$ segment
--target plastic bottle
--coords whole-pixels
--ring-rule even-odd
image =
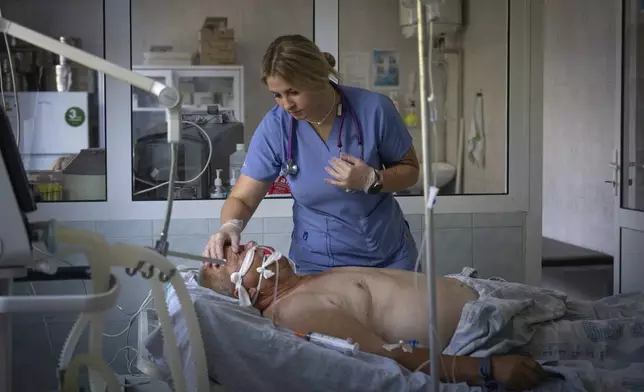
[[[221,175],[222,169],[216,169],[216,177],[214,181],[214,188],[211,192],[211,198],[224,198],[226,195],[220,175]]]
[[[245,144],[241,143],[242,144],[236,144],[236,152],[230,155],[229,159],[230,175],[230,180],[235,179],[235,182],[240,176],[242,168],[246,158]],[[233,185],[231,182],[231,186]]]
[[[414,100],[410,100],[410,105],[406,110],[406,114],[404,118],[405,124],[410,128],[416,128],[418,125],[418,121],[419,119]]]
[[[237,179],[237,173],[235,170],[231,170],[230,185],[229,191],[228,194],[230,194],[236,183]]]

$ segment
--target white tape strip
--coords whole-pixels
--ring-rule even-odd
[[[434,186],[431,186],[429,189],[427,208],[431,210],[435,206],[436,202],[436,200],[439,190],[440,189]]]

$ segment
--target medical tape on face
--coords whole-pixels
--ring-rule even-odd
[[[246,254],[239,271],[231,274],[230,278],[235,287],[238,292],[239,302],[240,306],[248,307],[252,306],[253,302],[250,297],[248,292],[243,285],[243,278],[249,271],[254,260],[255,252],[259,246],[255,246],[249,250]],[[264,258],[260,267],[256,269],[260,275],[257,287],[257,292],[258,294],[261,287],[262,279],[269,279],[276,274],[266,268],[279,260],[282,256],[280,253],[269,247],[262,247],[264,250]]]

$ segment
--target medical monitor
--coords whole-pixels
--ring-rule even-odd
[[[14,134],[4,108],[0,107],[0,225],[0,268],[22,268],[28,266],[33,262],[31,253],[32,249],[32,231],[26,215],[37,209],[34,194],[29,184],[16,141]]]
[[[0,150],[11,185],[17,202],[23,214],[35,211],[37,207],[32,189],[29,184],[13,131],[4,108],[0,107]]]

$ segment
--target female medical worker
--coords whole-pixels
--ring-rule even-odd
[[[223,258],[223,243],[231,243],[233,251],[240,251],[240,233],[279,174],[286,175],[294,199],[293,214],[294,226],[289,256],[295,262],[298,274],[319,272],[331,267],[364,266],[413,270],[417,255],[416,245],[402,211],[391,192],[403,190],[416,183],[419,173],[418,161],[412,145],[412,138],[391,100],[384,95],[363,89],[339,85],[330,80],[330,76],[339,77],[334,69],[335,61],[330,54],[321,52],[311,40],[299,35],[289,35],[278,38],[269,45],[262,62],[262,78],[278,104],[266,114],[253,135],[240,176],[221,211],[221,229],[211,237],[204,253],[207,257]]]

